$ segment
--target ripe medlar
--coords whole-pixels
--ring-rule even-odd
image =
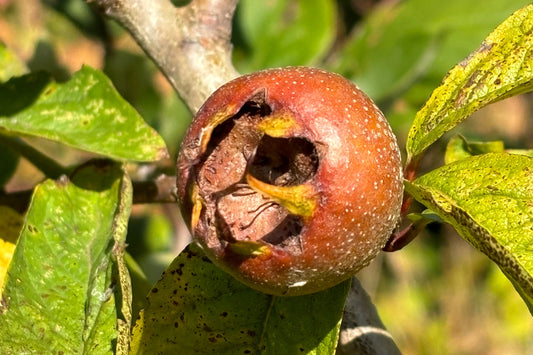
[[[194,240],[201,245],[210,259],[237,279],[255,289],[274,295],[300,295],[319,291],[331,287],[348,278],[368,263],[384,245],[398,222],[403,191],[400,155],[396,140],[385,117],[369,98],[351,82],[341,76],[321,70],[301,67],[265,70],[240,77],[222,86],[206,102],[195,117],[184,138],[178,160],[178,192],[184,218],[188,221]]]

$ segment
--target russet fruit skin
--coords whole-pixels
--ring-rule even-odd
[[[302,295],[329,288],[350,277],[369,262],[380,251],[398,223],[403,192],[401,160],[396,140],[384,116],[368,97],[352,83],[341,76],[318,69],[301,67],[265,70],[240,77],[224,85],[211,96],[199,111],[184,138],[178,159],[178,194],[185,220],[189,223],[194,240],[200,244],[213,262],[250,287],[273,295]]]

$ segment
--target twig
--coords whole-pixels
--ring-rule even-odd
[[[360,355],[372,355],[379,354],[396,355],[401,353],[394,342],[391,336],[386,330],[378,315],[377,311],[370,298],[366,293],[357,279],[353,277],[352,285],[347,298],[341,329],[339,343],[338,354],[343,355],[355,354]]]
[[[231,23],[237,0],[196,0],[184,7],[175,7],[170,0],[88,0],[101,8],[106,15],[122,24],[132,35],[137,42],[159,67],[194,114],[211,93],[224,83],[238,76],[231,62]]]
[[[162,175],[153,180],[143,181],[133,181],[133,204],[158,203],[176,203],[177,201],[175,182],[176,178],[175,176]],[[11,207],[21,213],[25,212],[29,204],[33,190],[25,190],[21,191],[6,193],[0,190],[0,205],[6,205]]]
[[[146,181],[133,181],[133,204],[154,203],[177,203],[176,184],[176,176],[169,176],[162,174],[154,180]]]

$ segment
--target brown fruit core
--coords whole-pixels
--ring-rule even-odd
[[[311,179],[317,171],[318,165],[318,155],[315,146],[305,138],[277,138],[264,135],[261,140],[258,147],[254,158],[250,166],[250,173],[258,179],[269,184],[279,186],[292,186],[299,185]]]
[[[300,238],[304,223],[303,217],[292,213],[277,200],[249,185],[247,175],[269,185],[284,187],[296,187],[312,179],[318,168],[319,160],[317,151],[313,143],[304,138],[298,137],[287,138],[271,137],[258,128],[258,124],[272,113],[271,107],[266,104],[263,93],[258,93],[244,105],[237,114],[215,127],[200,162],[195,168],[196,181],[199,196],[202,202],[202,209],[199,216],[198,224],[194,227],[200,235],[208,235],[207,244],[211,247],[219,245],[226,247],[238,242],[266,243],[280,247],[292,254],[302,254],[302,244]],[[255,256],[256,249],[249,254]],[[240,249],[241,254],[247,254]]]

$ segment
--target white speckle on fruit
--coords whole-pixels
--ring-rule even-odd
[[[228,265],[224,256],[215,261],[228,267],[230,273],[247,284],[264,292],[280,295],[298,295],[317,291],[334,285],[349,277],[371,260],[380,249],[396,224],[401,204],[402,184],[401,159],[395,138],[384,116],[372,102],[354,84],[338,75],[321,70],[298,67],[267,70],[246,76],[244,80],[237,79],[218,97],[214,94],[213,102],[221,108],[232,102],[245,102],[246,98],[241,95],[254,95],[261,88],[266,94],[264,105],[269,105],[274,113],[292,112],[299,123],[297,134],[319,147],[319,172],[308,183],[318,189],[321,201],[312,217],[301,222],[303,227],[296,240],[302,249],[301,253],[294,253],[295,242],[288,249],[286,241],[279,245],[271,239],[281,254],[275,253],[265,262],[255,258],[246,258],[237,265]],[[208,240],[221,241],[225,236],[211,235],[211,239],[204,239],[199,229],[194,237],[206,248],[212,249],[216,259],[221,253],[214,249],[221,244],[208,244]],[[200,131],[214,111],[210,110],[200,111],[197,117],[200,122],[191,132]],[[260,234],[251,230],[244,233],[251,240],[261,240],[264,236],[262,228]],[[188,161],[178,166],[194,167],[202,159],[187,156]],[[247,165],[232,167],[236,175],[240,176],[246,173]],[[189,193],[186,184],[179,186],[181,200]],[[217,231],[212,222],[204,230]],[[264,214],[256,220],[269,224]],[[253,151],[253,147],[243,144],[244,150]],[[236,116],[232,118],[237,122],[240,118]],[[258,203],[267,203],[259,198]]]

